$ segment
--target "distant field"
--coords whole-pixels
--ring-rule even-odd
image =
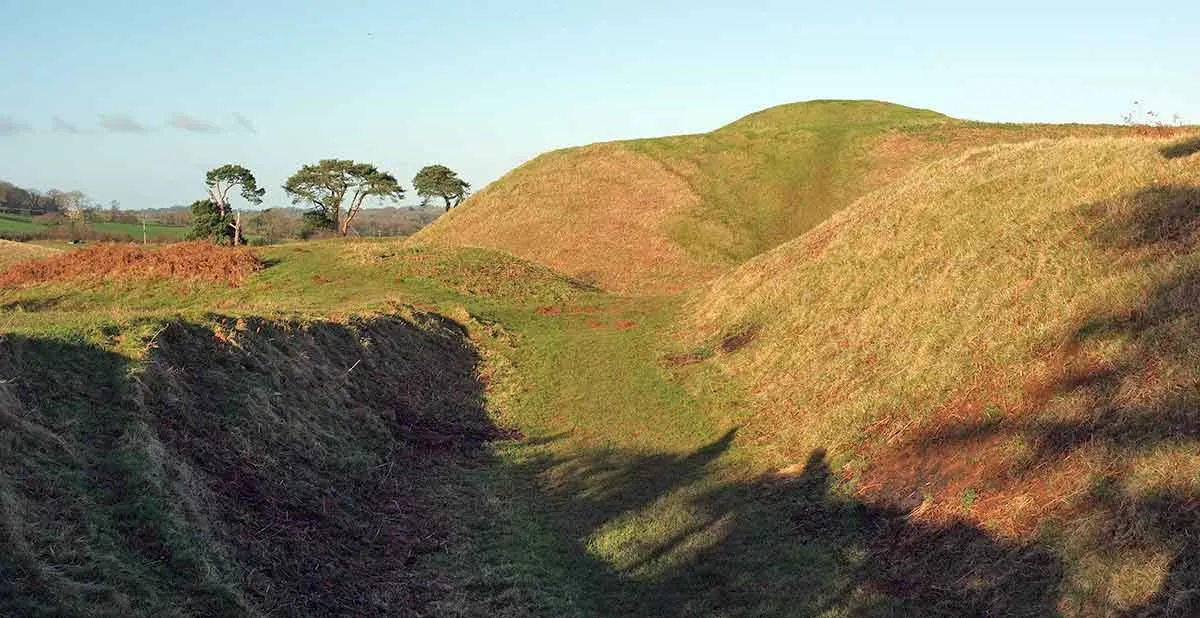
[[[51,226],[32,221],[32,217],[23,215],[5,214],[0,214],[0,234],[23,236],[40,234],[49,230]],[[101,234],[126,235],[134,239],[140,239],[143,233],[142,226],[137,224],[98,222],[86,225],[86,228]],[[180,226],[170,226],[150,223],[146,227],[147,237],[152,241],[169,241],[182,240],[187,232],[187,228]]]
[[[8,232],[23,233],[39,232],[45,229],[46,226],[34,223],[27,217],[18,215],[0,214],[0,233]]]
[[[189,228],[178,226],[169,226],[157,224],[147,224],[146,231],[151,240],[182,240]],[[117,234],[127,234],[135,238],[140,238],[142,234],[142,226],[138,224],[114,223],[94,223],[89,226],[99,232]]]

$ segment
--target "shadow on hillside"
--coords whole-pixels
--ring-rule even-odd
[[[112,616],[215,615],[335,616],[422,615],[442,591],[417,573],[413,563],[443,546],[452,523],[468,505],[462,471],[489,461],[482,443],[505,435],[494,427],[483,409],[483,391],[475,373],[478,357],[455,323],[425,314],[412,321],[383,317],[336,323],[291,324],[213,316],[203,324],[174,323],[161,330],[143,364],[89,344],[7,336],[0,343],[0,495],[0,615]]]
[[[838,497],[824,451],[813,451],[802,471],[790,476],[761,477],[731,484],[711,481],[717,460],[731,444],[732,432],[686,456],[652,455],[606,451],[537,463],[535,472],[546,478],[550,498],[565,507],[566,535],[581,545],[609,547],[616,557],[593,558],[591,575],[605,616],[813,616],[828,613],[852,616],[1054,616],[1061,571],[1057,558],[1036,546],[1000,542],[966,523],[927,527],[909,520],[909,513]]]
[[[1132,214],[1117,218],[1117,228],[1127,229],[1124,240],[1100,234],[1094,239],[1099,247],[1138,250],[1160,263],[1179,263],[1176,274],[1156,286],[1141,304],[1118,315],[1095,317],[1072,334],[1072,343],[1084,345],[1093,340],[1116,339],[1123,343],[1121,354],[1112,365],[1088,380],[1064,380],[1060,387],[1063,394],[1084,394],[1092,418],[1045,432],[1047,443],[1065,453],[1091,439],[1105,444],[1119,472],[1109,474],[1095,484],[1089,504],[1109,527],[1099,532],[1098,540],[1128,550],[1167,551],[1174,556],[1159,590],[1145,606],[1129,612],[1128,616],[1200,616],[1200,481],[1193,472],[1191,479],[1170,482],[1171,488],[1132,495],[1120,487],[1123,477],[1135,472],[1121,465],[1127,456],[1165,449],[1195,453],[1200,449],[1200,349],[1200,268],[1187,263],[1186,257],[1200,249],[1200,187],[1177,186],[1145,190],[1134,196]],[[1200,140],[1192,140],[1163,151],[1165,156],[1185,156],[1200,151]]]
[[[0,312],[8,312],[12,311],[23,312],[36,312],[52,310],[62,304],[66,297],[61,295],[53,297],[25,300],[21,300],[0,304]]]
[[[1136,474],[1152,472],[1135,467],[1136,458],[1166,452],[1183,462],[1200,451],[1200,269],[1187,258],[1200,247],[1200,188],[1178,186],[1149,188],[1116,203],[1089,205],[1081,212],[1096,219],[1092,240],[1099,251],[1119,251],[1122,259],[1139,264],[1172,265],[1174,274],[1150,289],[1141,303],[1113,315],[1095,315],[1061,338],[1056,376],[1028,390],[1025,414],[967,424],[922,435],[914,444],[954,450],[1014,437],[1029,448],[1029,456],[1016,469],[999,471],[993,482],[1000,488],[1042,471],[1064,470],[1080,460],[1091,470],[1090,487],[1084,495],[1063,503],[1078,516],[1072,525],[1079,542],[1094,554],[1114,558],[1152,554],[1171,556],[1167,574],[1151,600],[1131,609],[1119,610],[1102,586],[1082,601],[1085,615],[1158,616],[1200,616],[1200,484],[1193,470],[1152,470],[1161,479],[1156,490],[1130,488]],[[1120,347],[1115,357],[1101,357],[1095,350],[1115,344]]]
[[[233,575],[254,607],[285,615],[377,616],[402,609],[413,614],[431,600],[431,582],[417,580],[411,567],[417,558],[441,548],[458,505],[447,501],[460,468],[487,462],[483,442],[503,436],[487,416],[475,371],[479,358],[458,324],[427,314],[420,325],[387,316],[341,323],[287,324],[218,318],[218,336],[204,326],[176,325],[161,334],[153,372],[147,372],[143,392],[147,409],[167,411],[152,417],[151,424],[167,449],[180,460],[181,476],[194,477],[205,506],[197,516],[220,523],[214,534],[233,557]]]
[[[1168,145],[1160,149],[1160,153],[1166,158],[1171,159],[1187,157],[1200,152],[1200,138],[1192,138],[1183,141]]]
[[[1192,252],[1200,243],[1200,187],[1170,185],[1147,188],[1123,200],[1093,204],[1080,209],[1085,216],[1094,220],[1096,226],[1090,238],[1101,250]]]
[[[186,606],[194,599],[206,599],[202,606],[215,611],[237,610],[236,601],[218,591],[205,589],[207,583],[171,525],[152,515],[167,507],[145,470],[132,470],[143,453],[127,444],[136,417],[128,406],[128,384],[124,376],[129,360],[86,341],[0,335],[0,616],[101,616],[150,615],[152,604]],[[179,560],[171,569],[158,570],[166,557]]]

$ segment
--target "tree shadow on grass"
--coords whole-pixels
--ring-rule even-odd
[[[1146,188],[1124,199],[1088,205],[1080,209],[1082,214],[1096,222],[1089,238],[1099,250],[1132,251],[1136,250],[1175,254],[1193,251],[1200,241],[1200,188],[1190,186],[1165,185]],[[1161,255],[1162,259],[1171,259],[1172,255]]]
[[[547,479],[547,497],[558,505],[565,534],[592,558],[590,579],[602,616],[1055,616],[1061,568],[1055,556],[1039,546],[1000,541],[964,522],[935,526],[915,523],[906,511],[873,505],[839,495],[823,451],[814,451],[799,474],[727,481],[718,473],[720,456],[728,449],[735,434],[731,432],[690,454],[678,455],[630,453],[608,450],[562,459],[547,458],[537,463],[533,472]]]
[[[1159,470],[1157,484],[1138,481],[1140,461],[1163,454],[1186,463],[1200,451],[1200,287],[1200,268],[1190,258],[1200,246],[1200,189],[1186,186],[1151,187],[1116,201],[1085,206],[1080,211],[1095,222],[1091,239],[1100,254],[1109,253],[1118,263],[1149,266],[1166,273],[1137,305],[1111,314],[1091,316],[1051,347],[1059,350],[1050,380],[1028,389],[1020,413],[1003,418],[979,420],[924,433],[903,448],[968,453],[979,445],[1003,443],[1026,444],[1028,453],[1018,465],[996,469],[994,477],[982,481],[998,493],[1055,471],[1071,471],[1087,482],[1086,493],[1069,499],[1059,496],[1074,550],[1115,564],[1134,556],[1169,555],[1167,573],[1150,599],[1132,603],[1116,600],[1104,580],[1088,581],[1076,602],[1084,615],[1155,616],[1200,616],[1200,478],[1185,470]]]
[[[36,312],[52,310],[62,304],[65,299],[65,295],[60,295],[53,297],[41,298],[25,300],[19,300],[0,304],[0,313],[13,311],[22,312]]]
[[[1184,158],[1200,152],[1200,137],[1196,137],[1181,141],[1161,148],[1160,152],[1165,158],[1169,159]]]

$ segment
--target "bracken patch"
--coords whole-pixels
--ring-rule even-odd
[[[78,251],[18,264],[0,274],[0,286],[21,286],[55,281],[122,278],[203,280],[238,285],[265,266],[249,249],[217,246],[200,241],[168,245],[154,250],[128,244],[101,244]]]

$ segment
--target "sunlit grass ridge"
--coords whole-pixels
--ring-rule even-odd
[[[470,245],[501,249],[622,293],[675,293],[716,276],[761,253],[799,236],[864,194],[899,179],[919,165],[978,146],[1066,135],[1097,135],[1126,132],[1128,128],[1072,125],[997,125],[957,120],[935,112],[875,101],[814,101],[771,107],[708,133],[604,143],[547,153],[515,169],[417,235],[418,242]]]
[[[1151,554],[1165,566],[1195,532],[1147,519],[1144,502],[1166,492],[1162,509],[1184,508],[1200,495],[1197,385],[1200,381],[1200,315],[1196,304],[1200,266],[1200,167],[1196,159],[1164,156],[1173,140],[1103,138],[1048,140],[984,148],[940,161],[854,204],[812,231],[718,279],[689,303],[687,329],[696,346],[751,327],[757,339],[735,352],[717,355],[714,361],[753,392],[758,414],[746,430],[781,465],[802,460],[815,449],[827,449],[862,497],[907,505],[919,520],[942,521],[966,517],[1002,535],[1021,536],[1060,527],[1074,553],[1067,585],[1088,604],[1073,610],[1102,614],[1148,600],[1164,571],[1131,566]],[[1112,547],[1119,547],[1130,563],[1110,557]]]

